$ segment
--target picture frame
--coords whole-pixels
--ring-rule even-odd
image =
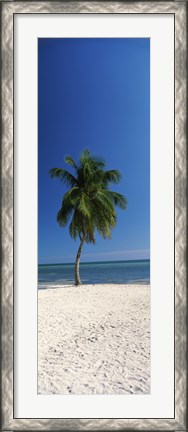
[[[1,363],[2,383],[1,395],[2,431],[47,430],[170,430],[186,431],[186,381],[187,373],[186,354],[187,350],[186,329],[186,294],[187,290],[186,281],[186,257],[187,223],[186,214],[187,208],[186,185],[187,178],[186,169],[186,136],[187,132],[186,105],[186,13],[187,9],[186,2],[176,1],[168,2],[76,2],[42,2],[1,1],[2,45],[1,105],[2,113],[1,179],[2,201],[1,226],[2,243],[1,266],[2,275],[1,318],[2,325],[1,340],[2,361]],[[14,139],[14,95],[15,88],[13,88],[14,64],[13,40],[14,36],[14,14],[66,14],[68,13],[86,14],[173,14],[175,22],[175,130],[175,215],[174,219],[175,247],[175,291],[174,295],[175,311],[174,336],[175,340],[175,365],[174,376],[175,382],[174,405],[174,418],[168,418],[88,418],[74,418],[14,418],[14,411],[15,396],[14,391],[14,369],[15,347],[14,320],[14,252],[15,248],[14,241],[15,230],[14,225],[14,201],[16,197],[14,190],[14,160],[15,156]]]

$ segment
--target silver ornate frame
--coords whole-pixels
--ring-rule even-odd
[[[186,430],[186,295],[186,157],[186,9],[186,2],[177,1],[167,2],[92,2],[39,2],[6,1],[1,3],[2,35],[2,146],[1,160],[2,164],[1,176],[2,188],[2,272],[2,311],[1,315],[2,321],[2,363],[1,367],[2,373],[2,430],[22,431],[47,430],[167,430]],[[13,17],[14,13],[67,13],[173,13],[175,17],[175,148],[175,417],[171,419],[59,419],[15,419],[13,412],[13,280]]]

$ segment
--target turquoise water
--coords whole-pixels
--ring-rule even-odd
[[[130,261],[108,261],[102,262],[80,263],[80,275],[83,284],[93,284],[114,283],[118,284],[125,283],[133,284],[137,283],[148,284],[150,283],[150,260],[134,260]],[[50,285],[73,284],[74,282],[74,264],[48,264],[42,265],[42,264],[38,266],[38,288],[41,289]]]

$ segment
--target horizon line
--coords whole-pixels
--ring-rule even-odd
[[[142,261],[150,261],[150,258],[137,258],[139,259],[119,260],[115,260],[93,261],[86,261],[80,262],[80,265],[85,264],[102,263],[109,262],[107,263],[121,262],[125,262]],[[38,266],[43,265],[64,265],[68,264],[75,265],[75,262],[61,262],[57,263],[38,263]]]

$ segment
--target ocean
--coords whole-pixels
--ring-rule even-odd
[[[150,284],[150,259],[146,260],[115,261],[95,262],[80,263],[80,276],[83,284],[121,284],[125,283],[130,284]],[[50,286],[57,286],[63,284],[68,285],[74,284],[74,264],[40,264],[38,267],[38,288],[43,289]]]

